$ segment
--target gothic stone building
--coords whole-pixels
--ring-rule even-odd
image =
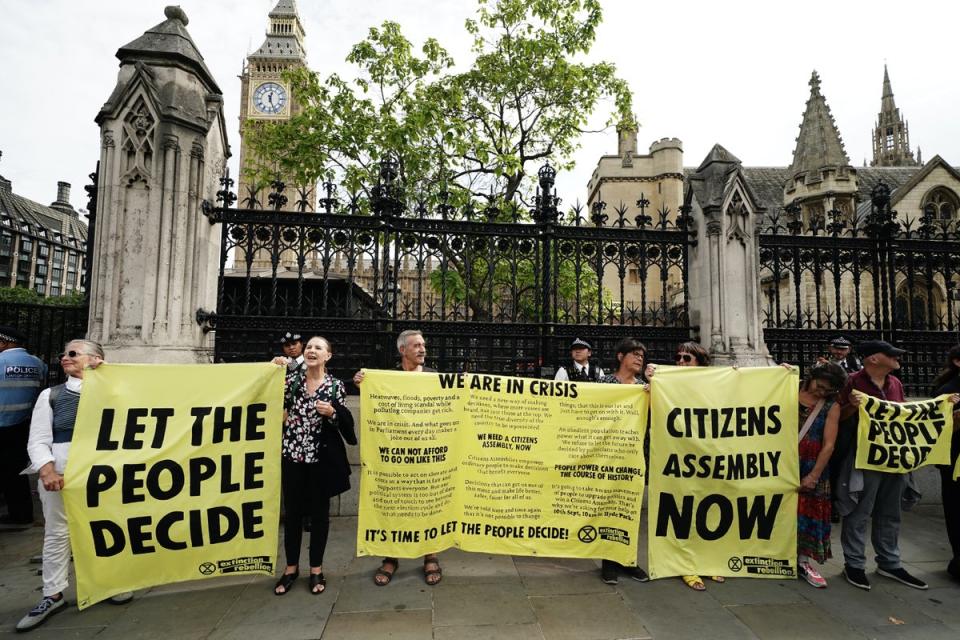
[[[895,103],[889,75],[885,67],[880,111],[874,126],[872,163],[859,168],[852,166],[826,100],[820,89],[820,79],[815,71],[810,80],[810,92],[790,166],[775,167],[746,167],[731,153],[717,144],[699,167],[683,167],[682,142],[673,138],[653,142],[647,155],[638,155],[635,131],[619,130],[618,154],[601,157],[588,185],[588,203],[604,201],[608,207],[623,208],[629,221],[640,215],[674,219],[705,173],[718,163],[740,171],[755,207],[769,220],[776,215],[784,225],[788,210],[797,212],[806,229],[813,220],[829,223],[834,217],[849,225],[870,213],[871,192],[881,180],[891,191],[891,205],[901,222],[916,228],[922,216],[939,223],[956,220],[960,203],[960,172],[938,155],[923,163],[919,152],[910,150],[908,127]],[[951,313],[948,292],[957,288],[936,275],[931,283],[916,281],[909,292],[901,276],[896,283],[896,313],[918,317],[900,318],[912,326],[938,325],[934,318],[926,317],[932,308],[935,318]],[[628,265],[622,299],[613,300],[623,306],[677,304],[679,273],[662,274],[639,264]],[[852,274],[842,274],[840,312],[865,315],[874,302],[873,283],[866,279],[855,288]],[[787,310],[795,315],[817,307],[823,315],[835,314],[836,296],[819,299],[811,272],[802,273],[800,309]],[[768,317],[776,287],[782,300],[793,302],[793,274],[779,274],[776,282],[768,265],[761,264],[761,289],[766,299]],[[604,280],[616,281],[616,273],[607,273]],[[617,288],[607,288],[617,298]],[[861,305],[854,300],[856,288]],[[673,286],[659,287],[664,280]]]
[[[0,287],[19,287],[32,289],[41,295],[55,297],[82,291],[86,247],[87,227],[69,201],[71,184],[58,181],[57,198],[48,207],[13,192],[12,181],[0,175]]]

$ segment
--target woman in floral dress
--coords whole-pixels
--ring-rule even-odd
[[[801,481],[798,503],[798,574],[816,588],[825,588],[828,584],[814,566],[813,561],[823,565],[831,556],[830,538],[831,524],[831,492],[827,468],[835,445],[840,411],[839,406],[835,401],[837,392],[843,387],[846,374],[837,364],[827,363],[811,368],[799,391],[799,415],[798,424],[800,429],[799,450],[800,474]]]
[[[284,543],[287,565],[274,590],[276,595],[285,595],[298,577],[303,518],[309,516],[312,520],[310,539],[310,592],[315,595],[322,593],[326,585],[322,565],[329,529],[329,498],[348,490],[350,470],[344,443],[356,444],[353,417],[344,404],[346,394],[343,383],[326,372],[326,364],[332,356],[331,346],[324,337],[316,336],[309,339],[304,350],[304,366],[287,373],[284,402],[285,413],[282,443],[281,477],[285,510],[284,521]],[[274,363],[287,364],[284,358],[277,358]]]

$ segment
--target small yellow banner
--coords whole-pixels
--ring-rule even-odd
[[[648,518],[649,572],[652,578],[681,575],[697,575],[766,578],[795,577],[797,553],[797,494],[799,486],[797,374],[782,368],[659,367],[651,385],[651,432],[649,510]]]
[[[885,401],[860,393],[858,432],[858,444],[855,463],[857,468],[892,473],[907,473],[917,468],[931,464],[949,464],[953,423],[953,407],[947,394],[928,400],[900,403]]]
[[[643,443],[649,395],[640,386],[551,381],[488,375],[368,371],[361,388],[362,467],[357,554],[414,557],[456,546],[464,550],[506,554],[610,559],[631,566],[636,565],[638,526],[644,483]]]
[[[201,578],[254,573],[273,575],[277,546],[280,476],[280,439],[283,403],[283,368],[268,364],[230,364],[178,366],[105,364],[86,373],[65,476],[64,495],[77,580],[77,601],[81,609],[118,593],[161,584]]]

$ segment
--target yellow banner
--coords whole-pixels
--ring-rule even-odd
[[[779,578],[796,576],[797,542],[797,494],[799,486],[797,373],[781,368],[659,367],[651,385],[651,436],[648,528],[649,574],[653,578],[690,574]]]
[[[368,371],[361,387],[362,468],[357,554],[414,557],[455,546],[464,550],[507,554],[610,559],[631,566],[636,565],[638,526],[644,483],[643,443],[649,395],[640,386],[550,381],[487,375]]]
[[[85,373],[83,390],[65,476],[64,495],[77,580],[77,601],[81,609],[116,594],[150,586],[200,578],[253,573],[273,575],[277,548],[283,379],[283,368],[268,364],[228,364],[183,366],[107,364]]]
[[[945,394],[933,399],[902,403],[890,402],[861,394],[862,400],[859,407],[858,444],[855,463],[857,468],[892,473],[907,473],[917,468],[931,464],[950,464],[951,439],[953,430],[953,406],[948,400],[950,396]]]

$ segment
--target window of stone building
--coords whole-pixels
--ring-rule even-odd
[[[61,295],[61,289],[59,281],[53,281],[51,285],[50,295],[55,297]]]
[[[46,284],[44,280],[38,279],[35,283],[35,291],[41,295],[45,295],[46,289]]]
[[[937,187],[925,197],[922,207],[924,213],[936,219],[949,220],[955,218],[957,213],[959,201],[955,193],[951,190],[944,187]]]
[[[62,267],[63,263],[64,254],[64,250],[59,247],[54,248],[53,261],[53,265],[56,267]]]
[[[633,284],[635,285],[640,284],[640,269],[637,267],[629,267],[627,274],[627,280],[628,284]]]
[[[13,237],[11,233],[3,232],[0,236],[0,256],[11,256],[13,249]]]
[[[8,253],[8,256],[0,255],[0,286],[7,286],[9,283],[9,279],[11,271],[11,264],[12,260]]]

